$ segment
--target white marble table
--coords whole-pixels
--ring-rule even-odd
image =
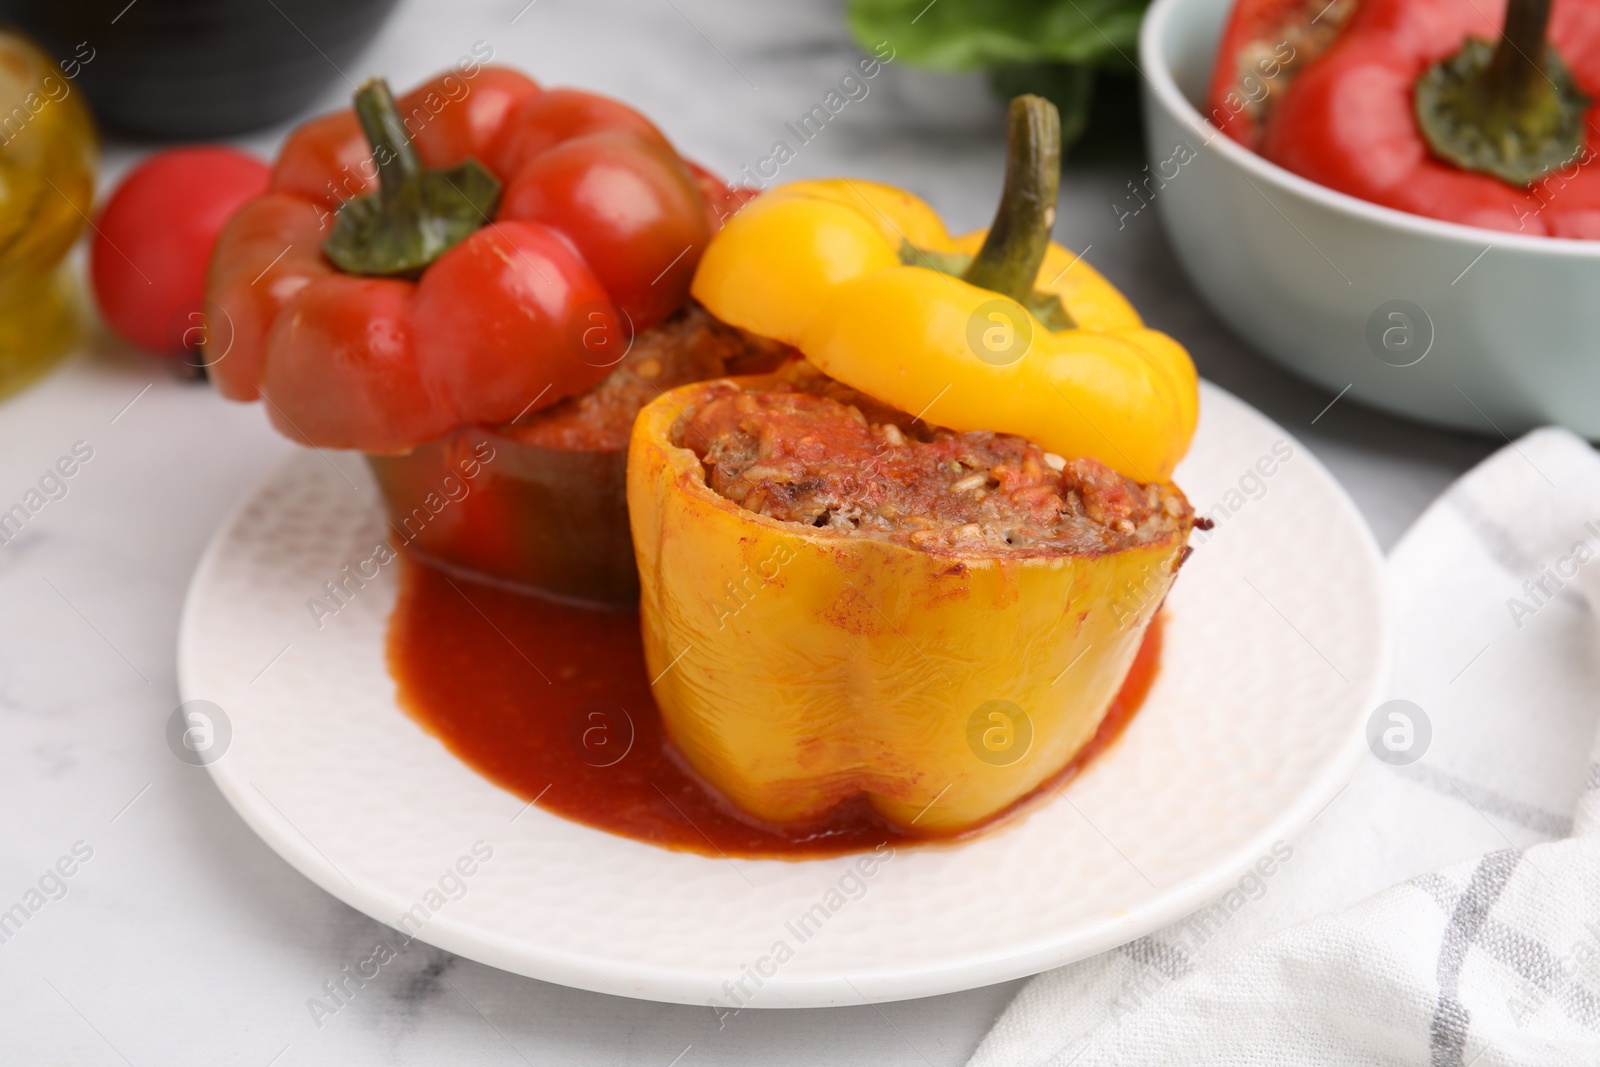
[[[720,1030],[711,1010],[632,1001],[543,985],[416,944],[319,1028],[306,1004],[343,965],[368,954],[385,929],[316,889],[249,833],[201,772],[172,758],[162,732],[175,703],[174,634],[187,579],[215,525],[244,489],[291,450],[256,408],[231,405],[102,337],[39,386],[0,405],[0,511],[21,499],[50,465],[84,441],[94,456],[0,554],[0,813],[0,910],[22,899],[65,856],[73,876],[45,883],[56,894],[0,946],[0,1064],[490,1064],[954,1064],[964,1062],[1017,983],[922,1001],[819,1011],[741,1013]],[[842,3],[758,4],[723,0],[406,0],[351,79],[380,71],[401,87],[451,63],[480,40],[542,80],[610,91],[647,109],[686,152],[729,174],[768,155],[786,123],[812,108],[859,57],[842,28]],[[1456,474],[1497,443],[1408,425],[1295,381],[1246,350],[1214,321],[1177,270],[1152,211],[1118,222],[1115,208],[1136,163],[1070,170],[1057,233],[1134,298],[1150,322],[1187,343],[1205,375],[1250,400],[1302,438],[1346,485],[1386,546]],[[847,172],[905,184],[930,199],[959,229],[986,222],[1001,178],[997,111],[975,78],[938,78],[891,64],[782,170],[785,178]],[[124,168],[139,150],[111,145],[108,170]],[[284,135],[281,128],[244,141],[264,154]],[[339,105],[348,87],[339,81],[323,103]]]

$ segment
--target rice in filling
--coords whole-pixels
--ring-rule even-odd
[[[1186,534],[1194,515],[1182,492],[1170,484],[1142,485],[1089,458],[1063,459],[1015,435],[935,429],[818,374],[798,375],[790,382],[750,390],[732,382],[716,382],[713,395],[677,422],[674,443],[696,452],[711,490],[754,513],[811,527],[822,534],[887,540],[934,552],[991,556],[1099,555]]]
[[[624,451],[637,413],[665,390],[688,383],[728,375],[760,373],[771,370],[795,354],[792,349],[724,324],[697,303],[693,302],[659,325],[640,332],[617,367],[595,387],[499,429],[500,433],[526,444],[563,450]]]

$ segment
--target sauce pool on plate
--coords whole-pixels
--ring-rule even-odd
[[[882,843],[904,845],[949,839],[910,836],[885,824],[862,798],[841,806],[819,823],[778,828],[755,824],[736,812],[676,759],[652,697],[636,610],[576,606],[466,579],[402,555],[399,598],[389,627],[388,656],[403,707],[465,763],[502,788],[572,821],[659,846],[713,856],[813,858],[870,850]],[[1159,666],[1162,619],[1156,616],[1121,690],[1092,739],[1069,764],[1034,793],[1060,787],[1117,738],[1143,702]],[[1001,820],[1032,797],[996,817]]]

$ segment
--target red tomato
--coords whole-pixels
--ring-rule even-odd
[[[130,342],[153,351],[181,355],[192,351],[197,335],[192,328],[205,322],[190,317],[201,313],[207,262],[222,226],[242,203],[266,190],[270,173],[265,163],[234,149],[218,145],[172,149],[154,154],[128,173],[102,209],[91,246],[90,269],[96,298],[103,316],[116,332]]]
[[[541,221],[567,236],[617,305],[627,314],[635,330],[644,330],[660,322],[684,303],[699,256],[710,236],[710,225],[695,180],[671,150],[631,132],[607,131],[567,140],[534,158],[519,171],[502,198],[499,218]]]
[[[480,229],[432,263],[417,284],[409,321],[423,388],[453,412],[456,422],[495,424],[511,421],[531,409],[590,388],[606,376],[626,345],[611,342],[622,333],[620,316],[602,285],[562,235],[537,222],[505,221]]]

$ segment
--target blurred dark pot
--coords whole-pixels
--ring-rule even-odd
[[[101,125],[129,134],[187,140],[217,138],[272,124],[304,111],[342,71],[359,81],[354,62],[382,25],[396,0],[133,0],[0,0],[0,20],[21,27],[51,51],[86,94]]]

